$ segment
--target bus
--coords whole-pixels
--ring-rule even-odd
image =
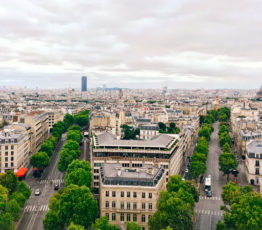
[[[211,191],[211,175],[208,175],[205,179],[205,192]]]

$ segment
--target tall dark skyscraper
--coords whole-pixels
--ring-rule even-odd
[[[87,90],[87,77],[86,76],[82,76],[81,86],[81,90],[82,92],[86,92]]]

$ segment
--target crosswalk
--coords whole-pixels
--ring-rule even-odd
[[[221,198],[219,197],[210,197],[204,196],[200,196],[199,199],[202,200],[221,200]]]
[[[51,180],[47,179],[45,180],[40,180],[40,182],[38,183],[43,184],[50,184],[48,183],[56,184],[60,184],[65,183],[64,179],[53,179]]]
[[[222,211],[207,210],[200,210],[196,209],[193,211],[197,214],[211,215],[218,216],[223,216],[224,212]]]
[[[48,205],[38,205],[40,206],[34,205],[28,205],[23,208],[24,212],[39,212],[37,211],[42,212],[47,212],[49,209]]]

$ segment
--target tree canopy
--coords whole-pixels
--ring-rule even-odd
[[[108,218],[104,216],[101,217],[96,219],[95,223],[92,226],[92,230],[119,230],[119,228],[118,228],[113,225],[109,224]]]
[[[50,160],[48,154],[45,152],[39,152],[37,153],[32,155],[30,159],[30,162],[32,166],[42,170],[48,166]]]

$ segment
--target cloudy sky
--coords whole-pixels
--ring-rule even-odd
[[[88,78],[88,87],[97,87],[105,84],[109,87],[117,86],[135,88],[159,88],[166,85],[170,88],[259,88],[262,83],[262,0],[256,0],[119,0],[18,0],[0,1],[0,86],[4,85],[9,86],[51,88],[64,88],[69,86],[79,88],[81,76],[85,74]]]

